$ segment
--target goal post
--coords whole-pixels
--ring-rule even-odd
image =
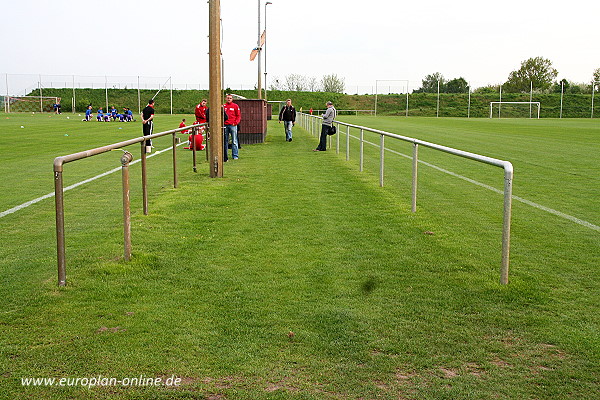
[[[509,105],[529,105],[530,107],[533,105],[537,106],[537,119],[541,118],[540,117],[540,112],[541,106],[540,102],[521,102],[501,101],[494,101],[490,102],[490,114],[489,118],[493,118],[493,107],[495,104],[499,107],[506,104]],[[500,118],[500,107],[498,113],[498,118]],[[529,118],[533,118],[531,116],[531,111],[529,114]]]
[[[382,83],[386,82],[388,83],[393,82],[397,83],[399,82],[405,84],[406,92],[406,107],[405,114],[408,118],[409,104],[409,81],[404,79],[405,80],[401,80],[400,79],[396,80],[376,80],[375,85],[375,93],[374,114],[376,117],[377,113],[377,105],[379,88],[380,82]],[[390,90],[388,90],[388,94],[391,94],[391,86],[387,85]]]
[[[5,111],[6,113],[15,112],[49,112],[51,113],[55,111],[54,104],[60,103],[60,97],[28,96],[3,96],[3,100]]]

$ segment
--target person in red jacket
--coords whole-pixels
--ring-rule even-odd
[[[197,123],[201,124],[207,122],[207,101],[208,100],[204,99],[196,106],[195,110],[195,114]]]
[[[224,123],[224,153],[223,160],[225,163],[228,159],[228,147],[229,137],[231,134],[232,142],[232,156],[235,161],[239,158],[238,135],[238,125],[241,120],[241,114],[239,106],[233,102],[233,98],[232,95],[226,95],[226,102],[223,106],[228,119]]]
[[[186,120],[185,117],[179,125],[179,129],[180,128],[186,127]],[[179,132],[182,134],[187,134],[188,132],[188,130],[184,130]]]
[[[195,135],[190,134],[188,140],[188,147],[184,147],[184,149],[188,149],[193,150],[193,141],[194,139],[195,143],[196,150],[203,150],[205,149],[205,145],[203,144],[204,138],[203,134],[206,127],[202,126],[201,126]]]

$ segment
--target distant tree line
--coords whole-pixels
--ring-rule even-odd
[[[537,93],[552,93],[587,94],[591,93],[594,87],[597,92],[600,88],[600,68],[594,69],[591,83],[578,83],[563,79],[557,81],[558,72],[552,65],[551,61],[542,57],[533,57],[522,62],[520,68],[511,72],[505,82],[501,84],[504,93],[528,93],[532,90]],[[426,75],[420,88],[413,90],[413,93],[438,93],[462,93],[469,93],[469,83],[462,77],[446,80],[440,72],[435,73]],[[478,88],[471,88],[472,93],[483,93],[498,92],[499,85],[489,85]]]
[[[271,80],[269,90],[292,91],[318,92],[343,93],[345,89],[345,85],[344,78],[339,77],[335,74],[325,75],[319,80],[314,77],[310,77],[298,74],[289,74],[283,78],[275,77]]]

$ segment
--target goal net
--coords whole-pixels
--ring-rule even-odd
[[[496,116],[499,118],[540,118],[540,102],[505,102],[497,101],[495,102],[490,102],[490,114],[489,118]]]
[[[396,79],[394,80],[376,80],[375,85],[375,90],[374,115],[377,115],[377,112],[391,112],[399,114],[404,113],[408,118],[409,108],[409,88],[408,90],[409,80]],[[405,102],[401,105],[401,109],[389,110],[389,104],[386,108],[386,102],[378,102],[379,95],[397,96],[400,103]],[[393,102],[395,104],[399,103]]]
[[[58,97],[25,96],[3,96],[2,102],[4,106],[4,111],[8,113],[11,112],[54,112],[55,110],[54,105],[60,103],[60,98]]]

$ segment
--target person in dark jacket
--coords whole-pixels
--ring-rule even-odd
[[[296,115],[296,111],[292,103],[291,99],[287,99],[286,104],[280,111],[279,116],[279,123],[284,122],[284,128],[286,137],[286,141],[291,142],[292,140],[292,128],[295,123]]]
[[[150,99],[147,106],[142,110],[141,117],[142,117],[143,133],[144,136],[152,135],[153,133],[154,106],[154,100]],[[145,141],[145,149],[146,153],[150,153],[152,146],[152,140],[150,139]]]

